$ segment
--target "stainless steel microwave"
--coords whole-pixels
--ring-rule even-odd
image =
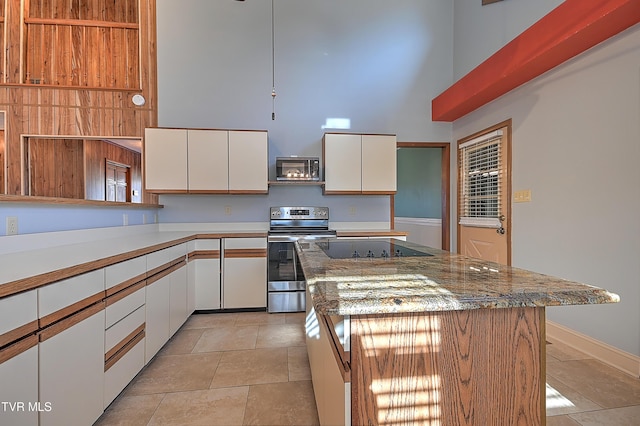
[[[276,180],[281,181],[320,181],[320,174],[319,157],[302,157],[292,156],[290,157],[276,157]]]

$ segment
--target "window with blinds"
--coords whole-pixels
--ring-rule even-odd
[[[498,130],[463,143],[459,147],[460,193],[460,209],[459,216],[461,225],[468,225],[494,227],[500,227],[500,222],[498,218],[501,214],[501,188],[503,184],[502,161],[502,131]]]

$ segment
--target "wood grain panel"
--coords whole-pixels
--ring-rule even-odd
[[[98,302],[102,302],[105,297],[105,291],[100,292],[86,298],[43,317],[39,319],[39,327],[44,328],[50,325],[74,314]]]
[[[76,20],[72,22],[61,21],[26,25],[24,37],[24,67],[21,63],[21,0],[7,0],[4,12],[4,34],[5,48],[0,54],[6,54],[6,73],[0,77],[0,81],[14,86],[0,88],[0,109],[6,110],[5,152],[7,189],[0,188],[0,193],[18,195],[29,190],[21,180],[21,135],[102,136],[142,137],[145,127],[157,126],[155,52],[155,0],[130,0],[114,2],[69,0],[65,1],[41,0],[24,2],[26,19],[43,19]],[[136,93],[142,93],[148,101],[144,107],[136,107],[131,102],[131,96]],[[146,203],[157,204],[158,196],[143,192],[141,198]],[[110,33],[116,29],[124,35],[114,41]],[[128,55],[132,57],[123,63],[115,64],[115,60]],[[87,91],[77,92],[76,87],[88,87]],[[41,84],[29,87],[31,79]],[[116,81],[125,83],[126,87],[118,87]],[[84,39],[81,44],[77,39],[81,33]],[[100,53],[93,56],[89,48]],[[114,72],[122,72],[124,76],[115,76]],[[114,50],[114,43],[119,46],[120,51]],[[43,86],[55,84],[60,87]],[[100,87],[90,87],[90,83]]]
[[[38,329],[38,320],[35,320],[22,326],[0,335],[0,347],[4,346],[10,343],[18,340],[30,334],[35,333]]]
[[[197,250],[192,252],[188,253],[188,259],[189,261],[193,260],[204,259],[219,259],[220,257],[220,250]]]
[[[131,195],[131,201],[137,203],[142,202],[142,183],[141,154],[110,142],[102,140],[88,140],[84,140],[86,171],[86,199],[93,200],[105,200],[105,187],[106,183],[105,168],[105,164],[106,160],[111,161],[128,166],[130,169],[131,180],[129,190],[130,195],[134,189],[139,193],[135,196]]]
[[[10,359],[21,354],[22,353],[38,344],[38,335],[33,335],[19,341],[11,345],[4,348],[0,349],[0,364],[1,364]]]
[[[351,353],[352,381],[352,419],[355,424],[392,424],[411,423],[477,425],[481,424],[536,425],[545,424],[544,308],[517,308],[513,309],[487,309],[381,316],[352,316],[352,349]]]
[[[267,249],[225,249],[224,254],[225,258],[256,258],[267,257]]]
[[[109,370],[112,366],[116,364],[118,360],[119,360],[138,344],[145,336],[145,332],[144,330],[138,334],[124,346],[122,347],[120,351],[115,354],[105,362],[105,372]]]
[[[141,280],[143,281],[134,282],[134,284],[129,284],[128,286],[124,286],[125,282],[110,289],[110,294],[105,300],[106,306],[109,306],[123,299],[129,295],[134,293],[140,289],[145,287],[147,284],[146,280]],[[122,289],[116,292],[112,291],[117,288]]]
[[[139,335],[144,332],[145,328],[145,323],[143,323],[139,326],[111,349],[105,353],[105,364],[108,364],[109,360],[126,346]]]
[[[52,337],[66,330],[104,309],[104,302],[101,301],[73,315],[55,323],[48,327],[41,330],[38,335],[41,343]]]

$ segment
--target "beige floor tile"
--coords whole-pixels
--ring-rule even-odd
[[[190,316],[183,326],[182,329],[201,328],[211,328],[225,326],[231,326],[235,325],[236,317],[237,313],[215,313],[211,314],[195,314]]]
[[[289,381],[311,380],[311,375],[308,357],[306,347],[288,347],[288,365]]]
[[[546,418],[547,426],[580,426],[580,423],[577,422],[566,415],[562,415],[560,416],[556,416],[548,417]]]
[[[167,394],[151,419],[148,426],[173,426],[178,425],[182,426],[195,425],[209,426],[220,425],[241,425],[243,420],[249,387],[236,387],[231,388],[184,392]]]
[[[306,316],[306,312],[297,312],[295,313],[286,313],[285,316],[285,323],[290,324],[300,324],[304,325]]]
[[[164,346],[159,353],[160,356],[168,355],[187,354],[192,352],[195,346],[205,329],[197,329],[189,329],[179,330]]]
[[[304,330],[302,324],[275,324],[271,325],[260,325],[259,328],[256,344],[256,348],[277,347],[302,346],[306,346]]]
[[[596,360],[588,359],[567,361],[547,365],[547,375],[567,385],[595,403],[605,408],[614,408],[635,405],[640,405],[640,380],[625,374]]]
[[[255,348],[258,332],[258,325],[253,326],[231,327],[221,327],[204,330],[200,338],[193,349],[193,353],[235,350],[251,349]]]
[[[620,408],[573,414],[569,416],[583,426],[625,426],[640,425],[640,405]]]
[[[266,383],[285,382],[288,380],[288,375],[287,348],[266,348],[252,350],[224,352],[211,384],[211,388],[216,388]]]
[[[247,405],[243,424],[250,425],[315,425],[319,424],[311,381],[299,381],[283,383],[258,385],[250,387]]]
[[[221,353],[217,352],[212,353],[159,356],[154,359],[125,391],[126,395],[135,395],[195,390],[208,389],[221,357]]]
[[[282,313],[280,314],[276,313],[272,314],[265,312],[247,312],[238,314],[236,321],[236,326],[256,325],[269,324],[284,324],[286,319],[286,314]]]
[[[122,395],[113,402],[93,426],[146,426],[157,408],[163,399],[164,394],[128,396]]]
[[[585,397],[576,390],[566,385],[562,382],[548,375],[546,382],[547,382],[546,403],[546,410],[547,416],[553,416],[602,409],[602,407]]]
[[[576,360],[589,359],[590,357],[582,352],[560,342],[556,342],[546,345],[547,363],[550,359],[555,360],[566,361],[569,360]]]

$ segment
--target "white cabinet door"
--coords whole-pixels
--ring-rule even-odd
[[[187,308],[187,291],[188,287],[187,282],[187,270],[186,265],[172,272],[169,276],[171,278],[169,314],[170,332],[171,337],[184,323],[188,317]]]
[[[5,405],[0,407],[0,424],[20,426],[38,426],[38,412],[33,406],[39,403],[38,392],[38,352],[37,339],[33,336],[33,346],[25,351],[4,361],[3,351],[11,351],[11,346],[0,351],[0,388],[0,399]],[[46,406],[44,402],[36,406],[44,410],[51,407]]]
[[[391,135],[362,135],[362,192],[374,192],[391,193],[396,192],[396,163],[396,137]]]
[[[223,308],[227,309],[242,308],[259,308],[266,307],[267,275],[266,238],[233,238],[224,240],[223,271]]]
[[[224,130],[196,130],[188,129],[188,187],[190,192],[205,191],[219,191],[224,192],[228,191],[229,174],[228,151],[228,132]]]
[[[325,187],[325,192],[359,192],[362,190],[361,181],[361,135],[355,134],[325,134],[323,139],[324,147]]]
[[[40,411],[40,426],[87,425],[93,424],[103,412],[104,348],[105,344],[104,339],[105,311],[101,310],[61,332],[39,343],[39,369],[40,403],[51,403],[51,411]]]
[[[229,192],[268,192],[268,140],[266,131],[229,131]]]
[[[170,318],[169,313],[170,307],[171,275],[167,275],[146,286],[146,314],[145,359],[145,364],[149,362],[169,338],[170,326]]]
[[[147,190],[172,191],[184,191],[188,190],[187,157],[187,129],[174,129],[146,128],[145,132],[144,151],[144,164],[145,186]]]
[[[189,287],[193,294],[193,309],[202,310],[215,310],[221,308],[221,286],[220,243],[220,239],[200,239],[189,242],[188,252],[197,254],[194,259],[190,259],[188,265],[188,273]]]

